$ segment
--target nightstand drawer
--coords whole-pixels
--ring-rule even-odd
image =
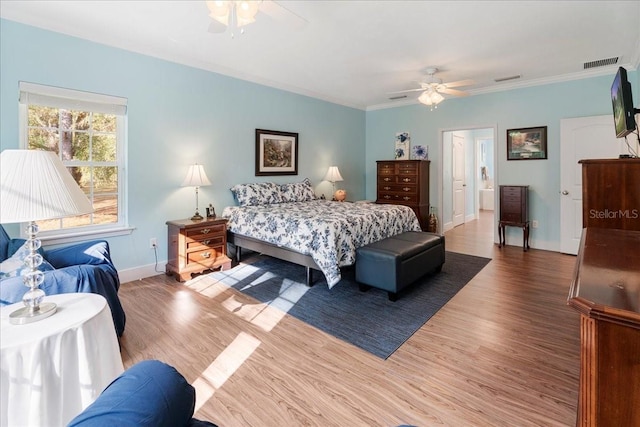
[[[197,239],[224,234],[226,226],[222,225],[209,225],[207,226],[199,227],[186,230],[186,236],[190,238]]]
[[[217,236],[211,237],[206,235],[205,238],[199,238],[198,240],[192,239],[187,239],[187,250],[189,251],[206,249],[208,247],[222,246],[225,241],[225,236]]]
[[[202,250],[187,253],[187,265],[195,264],[202,265],[210,265],[214,263],[218,257],[224,255],[222,246],[215,247],[208,247]]]

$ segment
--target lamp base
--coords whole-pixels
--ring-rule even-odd
[[[57,309],[57,305],[54,303],[46,302],[40,304],[38,310],[32,312],[29,307],[26,306],[12,312],[9,316],[11,324],[20,325],[35,322],[46,318],[54,314]]]
[[[198,220],[202,220],[203,218],[203,216],[202,216],[196,211],[195,215],[190,218],[190,219],[195,221]]]

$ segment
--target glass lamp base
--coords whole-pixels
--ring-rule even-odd
[[[23,307],[10,313],[9,317],[11,324],[20,325],[35,322],[46,318],[54,314],[57,309],[57,305],[54,303],[47,302],[39,304],[39,309],[35,311],[31,311],[29,307]]]

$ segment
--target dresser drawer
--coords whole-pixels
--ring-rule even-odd
[[[522,196],[523,192],[521,188],[522,187],[503,187],[501,188],[502,192],[502,195],[503,199],[507,200],[508,199],[515,199],[520,200]]]
[[[395,183],[396,181],[396,176],[394,175],[379,175],[378,178],[378,185],[380,185],[382,183]]]
[[[378,163],[377,168],[378,175],[379,174],[391,175],[395,174],[395,164],[393,163]]]
[[[418,170],[418,164],[416,163],[411,162],[409,163],[399,163],[398,166],[398,172],[402,174],[417,174]]]
[[[408,184],[379,184],[378,188],[380,191],[389,192],[405,193],[416,194],[417,192],[417,186]]]
[[[418,202],[418,198],[417,194],[412,194],[408,193],[404,194],[400,193],[395,193],[379,192],[377,199],[384,202],[391,202],[407,204],[415,204]]]
[[[502,212],[501,216],[501,220],[507,222],[514,222],[518,223],[523,222],[522,214],[519,212]]]

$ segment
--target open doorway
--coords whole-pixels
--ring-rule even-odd
[[[480,127],[465,129],[445,130],[441,131],[442,163],[441,189],[439,213],[443,233],[466,224],[472,221],[479,221],[486,237],[492,243],[497,241],[494,215],[496,207],[495,187],[497,171],[497,163],[495,145],[496,127]]]

